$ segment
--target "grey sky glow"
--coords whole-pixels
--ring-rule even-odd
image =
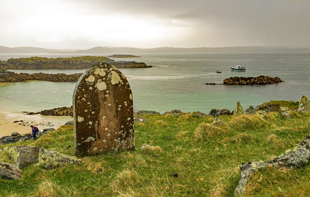
[[[310,47],[310,0],[155,0],[48,0],[1,0],[0,15],[0,45],[9,47],[28,46],[59,49],[83,49],[98,46],[102,46],[150,48],[167,46],[168,47],[214,47],[237,46],[279,46]]]

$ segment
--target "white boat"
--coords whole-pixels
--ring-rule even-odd
[[[238,65],[236,66],[232,66],[231,69],[233,71],[244,71],[247,69],[245,67]]]

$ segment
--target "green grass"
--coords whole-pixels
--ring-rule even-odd
[[[243,162],[254,161],[267,161],[285,152],[285,150],[294,148],[309,132],[310,124],[310,116],[303,114],[291,113],[291,119],[285,119],[277,112],[267,114],[267,120],[252,115],[234,116],[223,116],[224,124],[219,126],[212,125],[213,117],[199,117],[186,114],[178,116],[166,115],[144,115],[148,122],[144,123],[135,123],[135,139],[136,149],[132,151],[125,151],[82,158],[82,165],[71,165],[51,170],[45,170],[33,164],[22,170],[24,175],[21,180],[0,180],[0,196],[136,196],[232,196],[240,178],[240,166]],[[258,173],[252,177],[244,196],[305,196],[310,190],[310,169],[308,165],[304,168],[291,170],[279,169],[269,169]],[[27,145],[44,147],[45,149],[58,151],[65,154],[74,155],[74,135],[72,126],[63,126],[54,132],[45,135],[36,141],[19,142],[15,144],[5,145],[0,145],[0,150],[6,146]],[[140,149],[143,142],[156,147],[152,149]],[[0,152],[0,160],[10,161],[3,152]],[[171,173],[177,173],[179,177],[172,177]]]

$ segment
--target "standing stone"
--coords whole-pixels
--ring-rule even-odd
[[[74,92],[73,99],[74,126],[75,136],[75,155],[81,157],[85,156],[118,151],[119,149],[131,150],[135,148],[134,141],[134,134],[133,103],[132,92],[129,83],[123,74],[115,67],[105,63],[99,63],[92,67],[83,74],[78,81]]]
[[[243,108],[240,103],[239,101],[238,101],[235,108],[233,112],[233,114],[239,116],[244,114],[244,112]]]
[[[310,103],[307,97],[304,95],[299,102],[298,112],[301,113],[309,113],[310,111]]]

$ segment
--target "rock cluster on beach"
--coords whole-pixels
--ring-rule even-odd
[[[262,76],[254,77],[231,77],[223,80],[223,84],[226,85],[262,85],[278,83],[283,82],[279,77],[274,77],[274,78],[269,76],[265,76],[261,75]]]
[[[17,132],[14,132],[10,135],[12,136],[4,136],[0,138],[0,144],[5,144],[14,143],[19,141],[23,141],[32,140],[33,138],[32,132],[27,134],[21,135]],[[37,139],[41,137],[41,136],[46,134],[55,130],[54,128],[49,128],[47,129],[43,129],[43,131],[36,134],[36,137]]]

